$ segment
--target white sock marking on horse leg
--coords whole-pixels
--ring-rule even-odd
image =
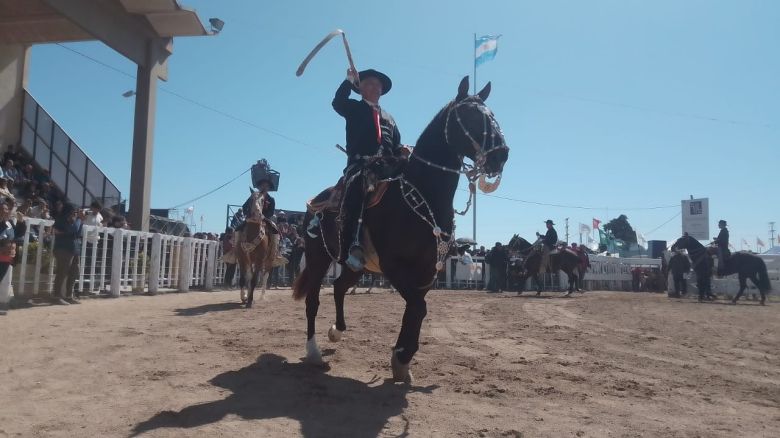
[[[330,328],[328,332],[328,337],[331,342],[339,342],[341,339],[343,332],[337,329],[335,324],[330,327]]]
[[[317,345],[316,341],[314,337],[307,340],[306,345],[306,361],[310,363],[319,365],[323,363],[321,351]]]
[[[266,289],[268,277],[269,277],[269,273],[266,271],[264,271],[261,280],[262,281],[261,300],[264,300],[265,298]]]

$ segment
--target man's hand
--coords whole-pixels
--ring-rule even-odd
[[[352,84],[357,85],[359,82],[359,76],[358,72],[350,67],[350,68],[347,69],[347,75],[346,77]]]

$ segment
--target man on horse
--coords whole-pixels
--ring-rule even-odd
[[[729,248],[729,233],[727,227],[727,222],[724,220],[719,220],[718,225],[720,231],[717,237],[715,237],[713,243],[717,245],[717,273],[719,276],[723,275],[725,268],[725,261],[731,254]]]
[[[263,200],[262,211],[262,220],[269,224],[273,234],[277,234],[278,233],[276,225],[272,220],[275,210],[275,199],[270,195],[269,190],[273,189],[273,182],[268,179],[255,181],[255,185],[258,187],[259,193],[252,193],[242,206],[243,217],[246,218],[236,229],[236,231],[241,231],[245,226],[246,220],[251,217],[252,205],[256,196],[262,196]]]
[[[348,267],[355,271],[361,271],[365,264],[360,241],[362,216],[365,205],[366,185],[365,169],[378,158],[384,156],[400,156],[402,152],[400,133],[392,116],[379,106],[379,99],[391,89],[392,83],[389,77],[382,73],[372,69],[356,72],[350,68],[346,78],[339,87],[332,102],[333,109],[346,120],[346,152],[348,156],[347,166],[344,171],[344,191],[340,213],[341,227],[341,244],[339,262],[345,262]],[[349,99],[351,91],[356,91],[362,96],[362,100]]]
[[[550,266],[550,255],[557,245],[558,237],[556,230],[554,228],[554,222],[549,219],[545,221],[547,231],[544,236],[537,232],[537,237],[541,237],[542,251],[542,260],[539,273],[544,274]]]

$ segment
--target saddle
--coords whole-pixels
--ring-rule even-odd
[[[325,189],[319,194],[307,202],[307,208],[309,212],[314,213],[320,212],[339,213],[341,202],[344,192],[345,184],[343,176],[336,185]],[[389,182],[379,182],[374,185],[374,189],[367,194],[366,203],[366,209],[372,208],[380,203],[389,186]]]

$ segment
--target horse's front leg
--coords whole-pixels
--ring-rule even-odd
[[[267,285],[269,274],[269,270],[265,269],[267,270],[262,271],[262,277],[261,279],[262,283],[261,294],[261,301],[265,299],[266,289],[267,289]]]
[[[328,330],[328,337],[331,342],[337,342],[341,339],[342,333],[346,330],[346,326],[344,312],[344,298],[349,288],[357,284],[362,274],[361,272],[355,272],[350,269],[342,269],[340,276],[334,282],[334,297],[336,312],[336,323]]]
[[[246,282],[245,275],[245,270],[242,266],[239,269],[239,279],[240,295],[240,299],[242,304],[245,304],[247,300]]]
[[[249,277],[248,296],[246,304],[246,308],[251,308],[253,304],[254,292],[257,282],[260,271],[253,267],[250,267],[249,271],[251,275]]]

